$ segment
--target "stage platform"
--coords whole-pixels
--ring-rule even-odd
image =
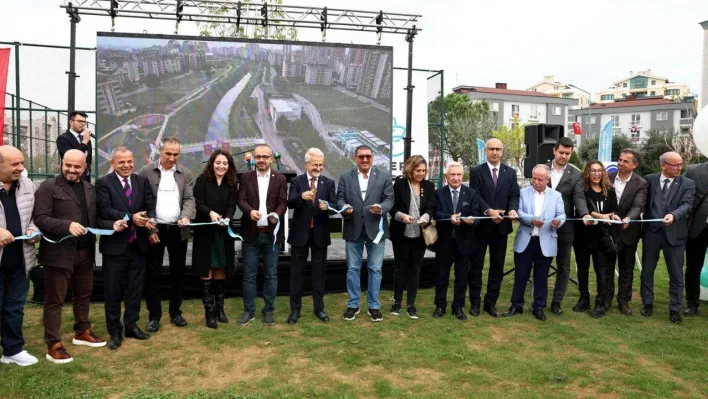
[[[346,292],[346,280],[345,243],[344,239],[332,239],[332,244],[328,249],[327,274],[326,293]],[[430,251],[426,251],[420,275],[420,288],[426,288],[435,287],[435,254]],[[289,295],[290,255],[282,252],[278,262],[278,295]],[[383,268],[382,289],[393,290],[393,280],[394,264],[392,243],[387,240]],[[190,241],[188,245],[187,258],[187,275],[185,279],[185,298],[195,298],[200,297],[199,279],[191,275],[191,264],[192,246]],[[98,302],[103,301],[104,283],[103,272],[101,266],[103,260],[96,246],[96,264],[94,270],[94,289],[91,301]],[[228,285],[228,296],[242,296],[243,266],[240,255],[241,241],[236,241],[236,247],[238,259],[237,270],[235,275]],[[43,303],[44,293],[44,269],[40,266],[31,270],[30,276],[34,289],[31,303]],[[305,270],[304,287],[305,295],[309,295],[311,291],[311,269],[308,261]],[[361,278],[362,290],[366,290],[367,285],[366,254],[362,269]],[[262,267],[259,267],[257,288],[260,296],[263,283]],[[168,276],[169,272],[167,252],[165,251],[162,275]],[[167,294],[170,288],[165,282],[168,278],[163,278],[162,290],[163,298],[167,298]]]

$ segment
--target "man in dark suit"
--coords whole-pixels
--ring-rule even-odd
[[[92,162],[92,146],[90,141],[92,132],[86,128],[87,124],[87,114],[82,112],[74,111],[69,114],[69,129],[57,137],[56,144],[61,160],[67,151],[72,149],[76,149],[84,153],[86,158],[86,167],[81,178],[86,181],[90,181],[90,174]]]
[[[585,198],[581,171],[569,162],[575,144],[569,137],[561,137],[557,142],[553,150],[554,160],[547,164],[550,169],[549,187],[561,193],[564,204],[566,218],[572,218],[579,217],[590,218]],[[571,221],[562,225],[557,231],[558,237],[557,255],[555,260],[557,271],[551,307],[551,312],[557,315],[562,315],[561,303],[566,292],[570,274],[570,259],[574,236],[574,222]]]
[[[614,187],[618,200],[618,208],[617,215],[625,221],[632,220],[639,220],[644,210],[648,188],[648,182],[633,172],[639,163],[639,155],[634,149],[623,149],[617,164],[618,171],[608,174],[609,181]],[[620,312],[628,316],[633,313],[629,305],[632,295],[633,273],[635,265],[635,258],[639,240],[641,236],[641,223],[627,223],[621,227],[618,257],[618,286],[617,299]],[[614,294],[614,278],[608,282],[607,293]],[[612,296],[606,299],[605,309],[609,309],[612,301]]]
[[[686,269],[685,273],[686,297],[686,307],[683,314],[690,317],[696,315],[700,301],[700,276],[704,263],[705,256],[708,244],[708,162],[689,166],[685,176],[693,180],[696,186],[696,190],[692,214],[692,222],[690,226],[689,236],[686,246]]]
[[[305,155],[305,165],[306,173],[298,176],[291,181],[288,199],[288,207],[294,210],[292,222],[287,242],[291,245],[290,300],[291,313],[288,319],[288,324],[295,324],[299,318],[302,304],[304,268],[308,257],[308,249],[311,254],[312,282],[314,313],[317,318],[324,322],[329,321],[329,317],[324,311],[324,296],[326,277],[326,270],[327,248],[331,243],[328,223],[330,212],[327,207],[327,202],[334,205],[336,199],[335,192],[335,181],[321,174],[324,167],[324,155],[322,151],[316,148],[310,148]]]
[[[489,247],[490,259],[487,287],[483,310],[494,317],[499,317],[500,313],[496,309],[496,303],[499,296],[503,275],[507,248],[508,236],[513,230],[511,220],[502,216],[516,217],[519,204],[519,189],[516,172],[513,168],[501,163],[503,152],[503,143],[497,139],[488,139],[484,150],[488,161],[470,170],[470,187],[479,193],[481,209],[484,215],[496,217],[491,220],[481,220],[477,228],[477,250],[472,258],[468,277],[469,283],[471,308],[469,313],[473,316],[479,316],[480,308],[482,284],[482,274],[487,247]]]
[[[476,190],[462,184],[463,170],[462,166],[456,162],[448,163],[446,174],[447,185],[436,190],[436,220],[443,219],[436,223],[438,234],[438,239],[436,243],[436,278],[435,301],[436,308],[433,314],[433,318],[441,318],[446,312],[447,301],[446,296],[448,290],[450,269],[453,263],[455,268],[454,298],[452,304],[452,313],[459,321],[468,319],[463,310],[468,279],[467,275],[470,258],[478,248],[477,240],[475,236],[474,219],[461,220],[459,217],[480,216],[480,204],[479,195]]]
[[[128,227],[122,232],[100,238],[99,248],[103,258],[105,309],[107,328],[110,335],[109,348],[113,350],[121,346],[123,326],[120,319],[121,302],[124,298],[125,310],[123,321],[125,325],[125,337],[142,340],[150,338],[138,326],[141,296],[142,297],[146,259],[148,248],[148,236],[155,230],[155,200],[148,180],[134,173],[134,158],[132,152],[121,145],[112,151],[110,164],[114,171],[98,179],[96,186],[96,196],[100,218],[107,220],[120,220],[127,216]]]
[[[643,223],[643,241],[641,281],[640,293],[644,305],[640,313],[648,318],[653,313],[654,291],[654,274],[659,258],[659,253],[662,249],[670,280],[669,290],[670,296],[670,321],[677,324],[682,322],[680,313],[683,296],[683,272],[684,252],[688,234],[688,219],[694,203],[695,183],[689,178],[680,176],[683,161],[681,156],[674,152],[666,152],[660,158],[662,172],[648,175],[645,178],[649,185],[644,220],[657,219],[664,219],[660,222]]]
[[[274,245],[274,230],[278,223],[284,219],[287,208],[287,184],[285,176],[271,169],[272,151],[267,145],[260,145],[253,151],[257,170],[244,173],[241,177],[237,203],[243,214],[241,221],[241,235],[244,240],[242,246],[244,267],[243,290],[244,313],[238,320],[239,325],[244,326],[255,319],[256,280],[259,258],[263,259],[264,277],[263,297],[265,303],[262,311],[263,321],[266,326],[274,325],[274,304],[277,291],[277,277],[278,245],[284,241],[283,227],[279,228]],[[278,218],[271,214],[276,213]]]
[[[71,286],[73,314],[75,318],[73,344],[94,347],[103,347],[107,343],[92,332],[89,316],[90,299],[93,288],[93,268],[95,256],[95,236],[86,230],[87,227],[109,229],[119,232],[128,227],[125,220],[110,221],[98,219],[95,187],[81,178],[86,167],[86,158],[83,152],[73,149],[66,152],[62,161],[61,175],[45,180],[36,192],[33,214],[37,227],[50,239],[57,240],[69,235],[75,237],[59,243],[53,243],[44,239],[40,242],[38,259],[44,270],[44,287],[45,291],[43,320],[45,331],[44,338],[48,349],[47,360],[56,364],[64,364],[74,360],[62,345],[60,332],[62,306],[68,290]]]
[[[389,172],[373,166],[374,158],[373,150],[365,145],[361,145],[354,151],[354,160],[357,167],[343,173],[340,177],[337,189],[337,209],[348,207],[343,213],[343,237],[346,242],[347,286],[349,298],[343,319],[351,322],[360,311],[359,302],[361,294],[360,276],[364,246],[366,247],[368,276],[367,313],[373,322],[379,322],[384,319],[380,309],[379,295],[382,276],[382,269],[385,247],[385,241],[389,236],[387,216],[394,204],[393,186]]]

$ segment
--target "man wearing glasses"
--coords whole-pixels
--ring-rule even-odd
[[[150,245],[148,252],[144,291],[146,306],[149,313],[149,320],[146,330],[150,333],[158,332],[162,315],[160,284],[165,248],[168,252],[170,273],[170,288],[169,309],[170,321],[177,327],[187,326],[187,321],[182,317],[181,306],[183,298],[187,242],[189,238],[189,221],[196,216],[196,207],[193,195],[194,179],[191,171],[178,163],[180,152],[180,140],[174,137],[167,137],[162,140],[160,147],[160,156],[158,160],[141,168],[139,175],[147,179],[153,193],[156,193],[156,211],[157,231],[152,231],[148,238]]]
[[[299,320],[302,304],[304,268],[308,257],[308,250],[311,254],[312,286],[314,314],[321,322],[329,322],[329,317],[324,311],[324,303],[323,298],[325,289],[327,249],[331,242],[328,224],[330,212],[327,207],[327,203],[334,205],[335,201],[335,181],[321,174],[324,167],[324,155],[322,151],[316,148],[310,148],[305,155],[305,165],[306,173],[299,175],[291,181],[288,199],[288,207],[294,210],[288,241],[291,246],[290,293],[290,303],[291,313],[287,320],[289,324],[295,324]]]
[[[382,266],[386,239],[389,235],[386,215],[390,212],[394,202],[393,186],[390,173],[373,166],[373,150],[364,144],[355,149],[354,158],[357,167],[340,175],[337,191],[337,208],[348,207],[343,213],[343,237],[346,242],[347,284],[349,299],[343,318],[348,321],[354,320],[359,311],[359,303],[361,292],[360,275],[364,246],[367,251],[368,285],[367,312],[373,322],[381,322],[383,318],[380,308],[379,295],[382,276]]]
[[[244,313],[238,320],[239,326],[245,326],[255,319],[257,287],[256,279],[260,257],[263,261],[264,280],[263,295],[265,304],[262,310],[263,322],[266,326],[274,325],[274,304],[277,291],[277,275],[278,249],[284,238],[283,228],[279,228],[274,239],[275,227],[284,219],[287,209],[287,184],[285,176],[271,169],[272,151],[267,145],[260,145],[253,151],[257,170],[246,172],[241,176],[238,195],[238,205],[243,213],[241,220],[241,235],[244,240],[242,246],[244,268],[243,291]],[[277,219],[273,214],[277,214]]]
[[[82,151],[86,157],[86,168],[81,178],[89,183],[90,179],[90,171],[92,164],[92,146],[90,140],[92,132],[86,128],[87,124],[87,114],[83,112],[74,111],[69,114],[69,129],[57,137],[56,144],[61,159],[63,159],[65,153],[73,148]]]
[[[641,314],[647,318],[653,314],[654,290],[654,274],[659,258],[659,253],[662,249],[670,280],[669,290],[670,296],[669,306],[670,312],[670,321],[677,324],[682,322],[681,313],[684,283],[683,276],[684,251],[688,235],[688,218],[693,207],[695,184],[693,180],[680,176],[683,159],[677,152],[668,152],[661,155],[660,160],[662,172],[648,175],[645,178],[649,185],[646,205],[644,211],[644,219],[662,219],[662,222],[643,223],[643,238],[641,282],[640,292],[643,304]]]

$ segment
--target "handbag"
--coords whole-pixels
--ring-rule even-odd
[[[426,246],[431,246],[437,241],[438,237],[438,233],[434,221],[430,221],[425,228],[422,228],[422,233]],[[412,198],[414,198],[415,194],[411,184],[408,182],[411,193]],[[414,199],[413,202],[420,217],[420,211],[417,204]]]
[[[619,253],[619,248],[618,244],[616,240],[612,234],[609,227],[602,225],[602,235],[601,239],[604,247],[605,247],[607,252],[615,253]]]

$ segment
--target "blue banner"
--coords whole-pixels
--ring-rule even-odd
[[[607,162],[611,162],[612,145],[613,135],[614,120],[611,118],[605,125],[602,130],[600,134],[598,154],[598,160],[604,163]]]
[[[479,164],[485,163],[486,161],[486,157],[485,148],[486,146],[484,141],[478,138],[477,140]]]

